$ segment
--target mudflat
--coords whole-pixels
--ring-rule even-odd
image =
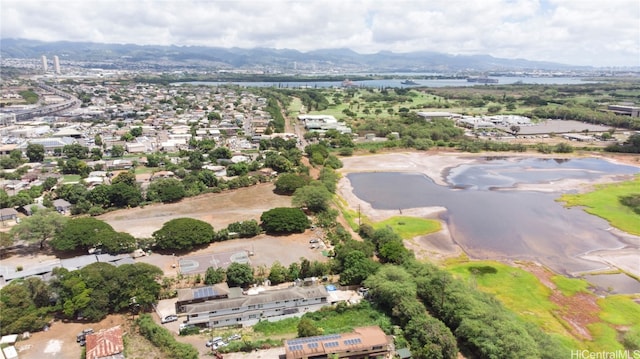
[[[400,214],[398,210],[382,210],[374,208],[368,203],[354,195],[352,186],[346,175],[350,173],[363,172],[391,172],[418,173],[426,175],[439,185],[447,185],[445,178],[450,169],[460,165],[474,163],[486,156],[496,156],[496,153],[483,153],[477,154],[442,152],[393,152],[380,154],[357,156],[342,159],[344,166],[340,171],[343,176],[338,185],[339,195],[343,197],[351,209],[358,210],[365,216],[374,221],[378,221]],[[635,256],[629,253],[636,253],[640,247],[640,237],[611,229],[624,244],[624,248],[601,249],[593,253],[584,253],[576,257],[595,263],[603,269],[619,269],[640,277],[640,270]],[[446,222],[442,220],[443,230],[436,234],[415,238],[404,243],[420,257],[435,259],[456,256],[465,251],[461,243],[457,242],[452,234],[454,228],[448,228]],[[558,192],[567,190],[588,191],[596,184],[620,180],[615,176],[604,176],[589,182],[572,179],[556,181],[552,184],[547,183],[520,185],[514,190],[548,192]],[[448,211],[443,207],[419,207],[415,208],[402,209],[402,215],[439,219],[441,213]],[[640,167],[640,155],[614,155],[605,159],[613,162]],[[546,157],[550,158],[567,157],[604,157],[602,156],[572,154],[568,156],[564,154],[547,155],[527,153],[519,154],[506,153],[499,156],[508,157]],[[497,259],[512,260],[517,258],[492,258]]]

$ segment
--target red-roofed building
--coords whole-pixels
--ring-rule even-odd
[[[103,330],[93,334],[86,335],[86,359],[123,359],[125,358],[123,353],[124,349],[121,326],[117,326],[109,329]]]

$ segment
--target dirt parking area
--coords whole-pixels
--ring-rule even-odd
[[[255,268],[261,266],[271,267],[275,260],[288,267],[291,263],[299,262],[302,257],[312,261],[327,261],[328,257],[324,255],[322,248],[311,248],[309,241],[318,236],[312,229],[303,233],[284,236],[272,236],[263,234],[252,238],[237,239],[213,243],[204,248],[182,255],[162,254],[154,253],[149,256],[137,258],[136,261],[151,264],[160,267],[166,276],[176,276],[179,271],[179,263],[180,259],[186,259],[219,253],[225,253],[241,251],[245,251],[253,253],[249,258],[250,264]],[[188,274],[205,273],[206,266],[196,271],[192,271]]]
[[[48,358],[63,359],[77,359],[81,357],[82,347],[76,341],[76,335],[84,329],[91,328],[96,332],[103,329],[107,329],[119,325],[125,325],[125,318],[121,315],[111,315],[100,322],[96,323],[89,323],[67,322],[55,321],[50,327],[48,331],[43,331],[32,333],[29,339],[18,341],[15,346],[20,359],[44,359]],[[123,333],[127,331],[123,326]]]

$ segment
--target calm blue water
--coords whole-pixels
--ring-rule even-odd
[[[199,85],[218,86],[228,84],[233,84],[248,87],[265,87],[288,88],[298,88],[302,87],[319,88],[342,87],[342,81],[320,81],[298,82],[219,82],[196,81],[190,82],[173,83],[175,85],[187,84],[194,85]],[[542,77],[538,78],[534,77],[494,77],[499,80],[499,84],[487,84],[486,86],[512,84],[519,82],[526,84],[545,84],[554,85],[558,84],[563,85],[574,84],[591,83],[580,78],[570,77],[562,77],[554,78]],[[468,82],[464,79],[436,79],[422,80],[416,79],[417,86],[430,87],[449,87],[472,86],[485,86],[484,84]],[[405,79],[380,80],[374,80],[354,81],[354,85],[361,87],[371,87],[375,88],[386,87],[394,87],[398,88],[411,87],[417,87],[400,84]]]
[[[448,209],[444,217],[455,240],[472,256],[478,258],[505,258],[537,260],[560,272],[570,272],[590,270],[602,267],[602,265],[580,259],[576,256],[595,249],[623,247],[624,243],[606,229],[611,227],[606,221],[588,214],[579,208],[564,208],[562,204],[555,201],[560,193],[553,193],[517,190],[509,190],[516,184],[544,183],[561,179],[580,179],[589,180],[610,174],[628,175],[640,172],[638,167],[619,165],[598,159],[551,160],[531,158],[520,159],[504,158],[489,160],[482,163],[461,166],[451,169],[447,177],[450,186],[439,186],[425,175],[387,172],[365,173],[351,173],[346,176],[353,186],[355,195],[378,209],[401,209],[431,206],[442,206]]]

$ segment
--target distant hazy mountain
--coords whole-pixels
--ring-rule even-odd
[[[582,67],[548,62],[497,58],[487,55],[452,55],[427,51],[405,53],[381,52],[374,54],[360,54],[348,49],[328,49],[305,52],[287,49],[256,48],[252,49],[208,47],[198,46],[166,46],[123,44],[110,44],[79,42],[45,42],[21,39],[0,39],[0,55],[4,58],[38,58],[42,55],[51,56],[56,55],[65,60],[96,62],[110,61],[120,65],[140,62],[178,66],[182,64],[188,67],[209,68],[244,68],[267,67],[284,69],[303,68],[310,66],[321,68],[359,69],[365,71],[394,71],[413,72],[436,71],[488,71],[538,69],[553,70],[586,69]]]

